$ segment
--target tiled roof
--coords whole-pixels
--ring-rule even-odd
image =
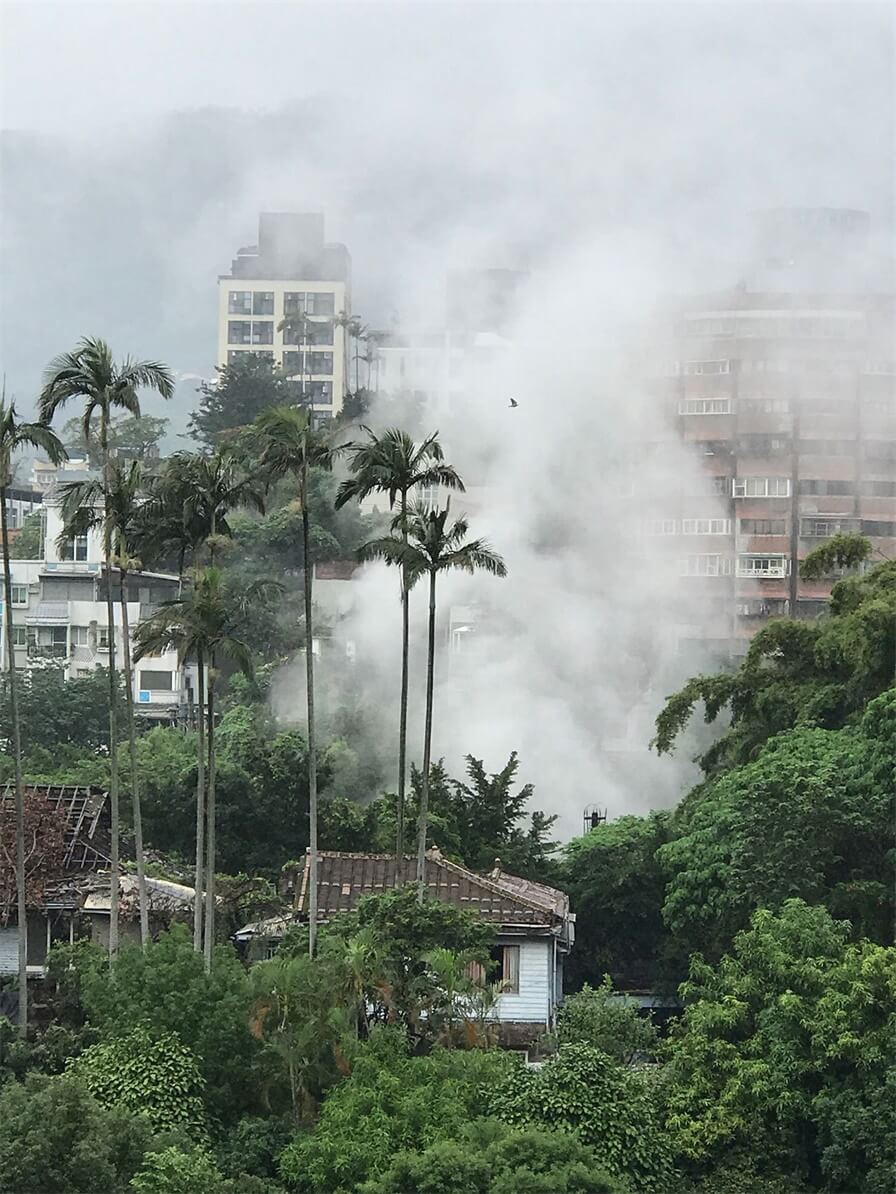
[[[432,850],[427,853],[425,877],[429,892],[436,898],[476,913],[491,924],[507,926],[532,926],[545,931],[564,919],[563,893],[510,876],[485,877],[448,860]],[[416,880],[416,858],[406,855],[397,868],[394,855],[332,852],[319,852],[318,897],[320,920],[325,921],[342,912],[353,910],[361,898]],[[297,896],[296,911],[302,916],[307,915],[307,857],[306,867]]]
[[[42,793],[50,806],[64,818],[65,827],[64,832],[66,851],[63,865],[66,872],[93,871],[109,866],[109,830],[106,791],[94,786],[35,784],[25,782],[26,792]],[[0,816],[14,816],[15,802],[15,784],[7,783],[0,791]]]

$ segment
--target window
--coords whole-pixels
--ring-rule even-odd
[[[13,626],[13,644],[15,648],[26,648],[28,644],[28,628],[23,626]]]
[[[731,531],[731,523],[729,519],[719,518],[705,518],[701,519],[683,519],[682,524],[682,534],[689,535],[729,535]]]
[[[717,554],[695,554],[683,558],[680,565],[681,576],[726,576],[731,574],[731,559]]]
[[[252,324],[248,321],[236,321],[232,320],[228,322],[228,344],[250,344],[252,341]]]
[[[102,651],[109,651],[109,644],[108,627],[102,626],[98,627],[97,636],[97,650]]]
[[[502,994],[518,994],[520,987],[520,945],[499,945],[491,950],[490,955],[494,966],[492,979]]]
[[[780,455],[786,453],[790,450],[790,439],[782,436],[752,435],[739,437],[738,444],[738,450],[741,455],[754,456]]]
[[[168,692],[173,691],[173,673],[169,671],[149,670],[141,670],[139,674],[139,689],[154,692]]]
[[[860,483],[860,491],[864,496],[883,497],[896,497],[896,480],[867,480]]]
[[[676,520],[672,519],[650,519],[645,521],[645,534],[652,536],[664,536],[676,534],[677,526]]]
[[[228,366],[234,366],[241,360],[250,355],[244,351],[236,350],[228,350],[227,355],[227,362]]]
[[[801,520],[800,535],[807,538],[826,538],[839,533],[851,533],[857,531],[859,527],[859,520],[852,518],[805,518]]]
[[[328,321],[322,321],[307,324],[307,343],[315,345],[333,345],[334,341],[334,324]]]
[[[307,391],[310,400],[316,403],[328,405],[332,403],[332,383],[326,382],[315,381],[308,384]]]
[[[301,352],[293,351],[284,351],[282,358],[283,368],[288,371],[301,373],[303,364],[302,359],[303,355]]]
[[[683,415],[718,415],[730,413],[730,398],[690,399],[680,401],[678,405],[678,414]]]
[[[274,315],[274,296],[273,292],[253,292],[252,299],[252,315]]]
[[[790,497],[790,479],[778,477],[766,478],[734,478],[733,483],[733,497]]]
[[[789,602],[785,599],[755,599],[737,603],[737,614],[742,617],[778,617],[787,615]]]
[[[801,619],[814,619],[819,617],[826,613],[828,606],[827,601],[815,599],[809,600],[803,599],[799,599],[797,603],[797,617]]]
[[[89,646],[89,626],[73,625],[70,629],[70,639],[72,646],[76,646],[85,647]]]
[[[251,313],[252,305],[252,294],[248,291],[230,291],[228,298],[228,313],[232,314],[247,315]]]
[[[273,344],[274,322],[271,320],[253,321],[251,327],[251,341],[253,345],[258,344],[268,345]]]
[[[896,463],[896,441],[866,441],[863,446],[863,454],[866,460],[880,461],[887,463]]]
[[[808,479],[799,481],[799,495],[816,496],[848,496],[853,494],[855,487],[853,482],[844,480],[826,480]]]
[[[739,524],[739,530],[742,535],[783,535],[787,533],[787,527],[785,519],[740,519]]]
[[[788,398],[784,398],[768,396],[743,398],[739,400],[739,406],[742,413],[772,413],[785,414],[790,412],[790,402]]]
[[[685,376],[717,375],[728,374],[730,371],[730,362],[727,360],[718,360],[714,361],[696,361],[684,363],[683,371]]]
[[[869,361],[865,363],[864,372],[868,374],[888,376],[892,376],[896,375],[896,361]]]
[[[862,520],[861,525],[862,533],[868,536],[875,537],[896,537],[896,522],[892,521],[866,520]]]
[[[28,605],[29,601],[29,593],[27,585],[14,583],[11,587],[11,602],[12,606],[16,606],[23,607]]]
[[[9,500],[6,504],[7,516],[7,524],[9,529],[17,529],[20,525],[20,504]]]
[[[77,536],[73,539],[66,542],[59,553],[62,560],[71,561],[86,561],[88,557],[88,536],[86,534]]]
[[[737,577],[775,578],[784,577],[788,574],[788,561],[786,557],[778,555],[772,556],[743,555],[738,557],[737,566]]]
[[[284,292],[284,316],[304,313],[306,309],[305,303],[306,297],[304,292]]]
[[[333,375],[333,352],[310,352],[308,367],[310,373],[316,374]]]
[[[335,311],[335,295],[331,292],[308,292],[305,297],[307,313],[311,315],[333,315]]]
[[[800,439],[800,453],[807,455],[852,455],[855,451],[855,441],[816,439],[806,440]]]

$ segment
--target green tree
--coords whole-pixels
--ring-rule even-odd
[[[281,1176],[289,1189],[307,1194],[354,1194],[363,1181],[387,1172],[399,1150],[421,1150],[439,1140],[457,1137],[471,1119],[480,1114],[490,1089],[515,1063],[508,1055],[497,1051],[454,1051],[437,1048],[427,1057],[410,1057],[405,1039],[395,1029],[375,1031],[368,1044],[358,1049],[349,1076],[329,1093],[314,1131],[299,1133],[281,1157]]]
[[[41,421],[47,425],[72,398],[84,401],[82,423],[85,439],[96,439],[102,461],[104,514],[103,542],[109,653],[109,701],[110,801],[112,817],[112,835],[110,869],[111,886],[109,948],[111,957],[117,952],[119,940],[119,798],[117,764],[117,671],[115,659],[115,625],[112,589],[113,526],[111,510],[112,460],[109,439],[110,422],[115,411],[123,410],[136,417],[140,416],[139,389],[155,390],[164,398],[171,398],[174,388],[173,378],[166,366],[154,361],[136,361],[130,358],[116,364],[108,344],[101,339],[83,338],[74,350],[54,358],[47,368],[38,404]]]
[[[834,915],[850,917],[859,932],[881,941],[892,941],[894,834],[892,816],[893,744],[896,740],[896,690],[871,701],[859,726],[835,730],[799,728],[770,739],[755,762],[732,770],[690,796],[676,815],[677,830],[672,841],[658,849],[658,857],[668,876],[663,915],[686,954],[696,949],[716,960],[758,907],[778,907],[789,897],[798,896],[809,902],[825,904]]]
[[[317,932],[318,806],[314,693],[312,583],[313,571],[310,548],[309,484],[310,470],[331,471],[339,451],[325,431],[314,429],[310,412],[287,406],[278,406],[262,412],[255,425],[257,440],[261,448],[261,466],[264,474],[271,478],[294,477],[298,484],[298,497],[302,518],[304,612],[306,677],[307,745],[309,805],[309,952],[314,953]]]
[[[639,1058],[652,1058],[658,1052],[658,1036],[651,1019],[639,1016],[635,1002],[615,993],[608,975],[599,988],[593,988],[587,984],[578,992],[567,997],[558,1009],[556,1026],[553,1036],[558,1045],[573,1044],[585,1044],[593,1046],[622,1064],[630,1065]]]
[[[145,1115],[156,1132],[170,1131],[181,1128],[200,1138],[205,1132],[204,1083],[193,1055],[173,1032],[152,1033],[143,1025],[138,1025],[125,1035],[91,1045],[69,1064],[68,1068],[101,1104],[108,1107],[120,1107],[135,1115]]]
[[[659,753],[668,753],[699,702],[703,702],[706,722],[714,722],[724,708],[730,710],[730,726],[700,760],[705,771],[710,775],[753,760],[770,736],[803,725],[837,730],[892,683],[896,641],[896,562],[886,562],[861,575],[844,577],[832,589],[829,616],[810,623],[787,620],[772,620],[753,637],[743,663],[734,671],[695,677],[669,699],[657,719],[654,743]]]
[[[211,965],[215,929],[216,771],[215,727],[215,699],[218,657],[226,658],[246,674],[251,676],[252,666],[249,648],[241,636],[246,618],[246,611],[253,603],[268,600],[277,587],[271,582],[254,585],[236,597],[226,592],[220,570],[211,566],[198,574],[187,593],[178,600],[166,604],[135,629],[135,661],[168,648],[176,649],[180,659],[196,658],[200,678],[200,709],[206,708],[206,730],[198,735],[199,762],[197,787],[196,874],[194,920],[194,945],[198,946],[202,930],[201,894],[205,880],[205,923],[204,950],[207,967]],[[208,753],[208,784],[205,819],[202,814],[203,769],[206,737]],[[206,661],[210,662],[207,695],[201,690]]]
[[[4,629],[7,664],[7,681],[15,772],[17,925],[18,945],[18,1023],[21,1036],[27,1035],[27,911],[25,891],[26,848],[25,843],[25,807],[22,774],[22,756],[13,629],[11,568],[7,502],[8,489],[13,480],[13,457],[22,447],[35,447],[45,452],[52,463],[59,464],[65,457],[65,451],[55,434],[44,425],[19,421],[14,403],[6,404],[5,385],[0,404],[0,544],[3,554]]]
[[[282,373],[276,369],[270,357],[259,353],[241,353],[234,363],[217,369],[217,378],[211,382],[203,382],[199,388],[199,409],[190,416],[190,430],[206,447],[212,447],[230,433],[251,426],[262,411],[290,401],[289,387]]]
[[[148,1120],[122,1108],[102,1108],[82,1083],[69,1075],[54,1077],[30,1074],[24,1083],[12,1081],[0,1088],[0,1189],[21,1194],[118,1194],[139,1166],[152,1137]]]
[[[659,1098],[651,1075],[621,1065],[599,1049],[587,1044],[568,1044],[538,1070],[519,1067],[491,1092],[488,1103],[491,1113],[515,1126],[542,1126],[569,1130],[597,1151],[602,1164],[613,1178],[630,1180],[638,1190],[662,1192],[669,1188],[672,1171],[669,1149],[661,1123]]]
[[[131,1180],[129,1188],[140,1194],[222,1194],[223,1177],[213,1158],[205,1149],[198,1147],[187,1151],[174,1145],[160,1151],[147,1154],[140,1169]]]
[[[869,559],[873,551],[873,547],[869,539],[859,534],[851,533],[840,533],[834,535],[808,553],[800,565],[800,574],[805,579],[821,579],[836,571],[856,568]]]
[[[845,1194],[858,1189],[874,1194],[890,1192],[896,1159],[894,1110],[896,950],[863,941],[849,943],[849,925],[833,920],[825,909],[792,899],[779,911],[757,910],[750,928],[736,937],[733,952],[713,968],[696,956],[685,988],[686,1011],[670,1042],[665,1088],[668,1126],[677,1155],[697,1174],[712,1173],[720,1160],[739,1155],[751,1160],[758,1175],[789,1175],[794,1189],[804,1181],[813,1188]]]
[[[126,1036],[136,1023],[145,1024],[154,1036],[165,1035],[175,1026],[180,1041],[194,1055],[204,1082],[206,1108],[212,1124],[230,1125],[244,1112],[256,1108],[261,1084],[260,1065],[261,1047],[249,1031],[250,988],[247,973],[230,946],[217,946],[214,967],[206,973],[202,956],[194,952],[187,927],[175,924],[144,949],[134,946],[123,947],[115,971],[115,982],[110,982],[107,964],[97,964],[95,951],[71,959],[77,967],[78,997],[90,1024],[104,1041]]]
[[[437,432],[417,444],[406,432],[391,427],[378,436],[366,426],[367,442],[356,446],[351,451],[350,468],[353,476],[340,485],[335,504],[338,509],[350,501],[360,501],[374,493],[387,494],[390,509],[398,508],[395,522],[403,542],[407,546],[411,495],[425,489],[443,488],[463,491],[465,486],[453,466],[446,463]],[[404,851],[404,824],[409,663],[409,579],[406,566],[402,566],[400,591],[402,611],[401,678],[399,718],[399,737],[396,857],[400,858]]]
[[[668,932],[661,917],[665,891],[665,877],[656,850],[670,839],[671,830],[669,813],[657,811],[644,818],[626,816],[601,825],[567,844],[561,866],[561,885],[568,891],[577,916],[577,943],[569,961],[574,978],[598,984],[608,972],[617,984],[641,986],[663,981],[666,962]]]
[[[468,524],[464,517],[448,523],[450,500],[444,509],[429,508],[418,504],[399,527],[400,534],[369,541],[360,551],[363,559],[381,559],[400,568],[405,588],[411,587],[425,575],[429,582],[429,601],[427,671],[423,758],[418,820],[417,876],[421,899],[424,891],[429,786],[431,760],[435,658],[436,584],[439,573],[457,570],[473,573],[479,570],[501,577],[506,576],[506,567],[500,556],[482,539],[467,540]]]
[[[601,1168],[598,1154],[569,1133],[535,1128],[512,1129],[499,1120],[478,1120],[464,1129],[456,1140],[437,1141],[421,1152],[400,1152],[385,1173],[362,1186],[360,1194],[627,1194],[630,1188],[613,1179]]]

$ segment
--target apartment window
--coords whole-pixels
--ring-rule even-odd
[[[863,446],[863,454],[866,460],[880,461],[887,463],[896,463],[896,441],[866,441]]]
[[[740,533],[744,535],[783,535],[787,533],[787,525],[785,519],[740,519],[739,524]]]
[[[328,321],[321,321],[307,324],[307,343],[314,345],[333,345],[334,341],[334,326],[332,322]]]
[[[29,593],[27,585],[14,583],[11,587],[11,602],[12,606],[16,606],[23,607],[28,605],[29,601]]]
[[[303,367],[303,353],[295,351],[284,351],[282,358],[283,368],[289,372],[301,372]]]
[[[89,646],[89,627],[82,625],[73,625],[70,629],[70,639],[72,646],[86,647]]]
[[[252,324],[248,321],[238,321],[232,320],[228,322],[228,344],[250,344],[252,341]]]
[[[306,309],[306,297],[304,292],[284,292],[284,316],[304,313]]]
[[[273,344],[274,325],[272,320],[266,321],[252,321],[252,335],[251,340],[252,344],[259,344],[268,345]]]
[[[685,362],[683,370],[685,376],[721,375],[730,373],[730,362],[727,360],[716,360],[714,361],[699,361]]]
[[[13,626],[12,630],[13,634],[13,644],[15,648],[25,648],[28,646],[29,636],[28,628],[23,626]]]
[[[731,520],[722,518],[704,518],[702,519],[683,519],[682,524],[682,534],[689,535],[729,535],[731,531]]]
[[[739,399],[739,407],[742,413],[765,413],[786,414],[790,412],[790,402],[788,398],[763,396]]]
[[[62,548],[60,554],[61,559],[67,561],[86,561],[88,557],[88,538],[86,534],[79,535],[67,541]]]
[[[859,529],[859,520],[852,518],[805,518],[801,520],[800,535],[805,538],[825,538],[842,533],[853,533]]]
[[[274,316],[274,296],[273,292],[253,292],[252,299],[252,315]]]
[[[679,402],[678,411],[679,415],[721,415],[730,413],[730,398],[695,399],[688,399]]]
[[[734,318],[714,317],[686,317],[684,331],[686,335],[706,337],[719,336],[729,336],[735,333],[735,322]]]
[[[828,605],[827,601],[815,599],[809,600],[803,599],[799,599],[797,603],[797,617],[800,619],[812,620],[821,616],[827,612]]]
[[[896,480],[865,480],[860,483],[860,491],[863,496],[880,497],[896,497]]]
[[[308,292],[306,295],[306,309],[308,314],[313,315],[333,315],[335,311],[335,295],[331,292]]]
[[[741,371],[745,373],[772,374],[787,374],[794,370],[794,362],[782,359],[770,359],[744,358],[741,363]]]
[[[244,351],[238,350],[228,350],[227,355],[227,362],[228,366],[234,366],[241,360],[245,359],[249,354]]]
[[[328,405],[332,403],[332,383],[328,382],[314,381],[308,384],[307,390],[308,395],[313,402]]]
[[[799,494],[809,496],[849,496],[853,494],[855,487],[853,481],[839,480],[800,479],[799,484]]]
[[[896,537],[896,522],[890,521],[868,520],[862,520],[861,525],[862,534],[872,537]]]
[[[750,456],[761,456],[778,455],[788,452],[790,448],[790,442],[789,438],[779,436],[757,435],[740,436],[738,443],[738,450],[740,454]]]
[[[139,674],[139,689],[151,692],[168,692],[173,691],[173,673],[169,671],[151,670],[141,670]]]
[[[650,536],[662,536],[675,535],[677,530],[677,522],[673,519],[648,519],[645,524],[645,533]]]
[[[682,558],[680,569],[682,576],[705,576],[710,577],[731,575],[731,559],[717,554],[695,554]]]
[[[309,372],[313,374],[333,375],[333,353],[316,351],[309,354]]]
[[[801,440],[799,445],[801,453],[807,455],[852,455],[855,450],[855,441],[816,439]]]
[[[864,372],[868,374],[888,376],[892,376],[896,375],[896,361],[869,361],[865,363]]]
[[[503,994],[518,994],[520,987],[520,945],[499,945],[491,950],[490,954],[493,965],[493,982],[497,984],[499,991]]]
[[[749,478],[734,478],[733,483],[733,494],[734,498],[743,497],[790,497],[790,479],[775,477],[767,478],[747,477]]]
[[[787,615],[789,602],[785,599],[779,599],[763,600],[759,599],[739,602],[736,607],[738,615],[744,617],[778,617]]]
[[[785,577],[788,573],[788,561],[786,557],[778,555],[769,556],[761,555],[743,555],[738,557],[737,566],[737,577],[772,578]]]
[[[228,298],[228,314],[249,315],[252,310],[252,293],[248,291],[230,291]]]
[[[104,626],[99,626],[97,632],[97,650],[104,651],[109,651],[109,642],[108,627]]]

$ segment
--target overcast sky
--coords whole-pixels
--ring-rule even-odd
[[[602,236],[631,246],[632,268],[646,268],[659,290],[730,279],[752,207],[768,205],[848,205],[870,209],[879,223],[890,219],[893,173],[893,9],[886,5],[506,3],[186,3],[169,0],[92,3],[2,2],[0,120],[2,124],[2,364],[20,400],[33,393],[45,360],[84,333],[104,334],[118,350],[165,358],[180,372],[209,373],[215,353],[215,279],[240,244],[253,242],[259,208],[325,210],[329,237],[347,242],[354,260],[354,307],[377,322],[436,312],[447,265],[539,265],[553,254]]]

